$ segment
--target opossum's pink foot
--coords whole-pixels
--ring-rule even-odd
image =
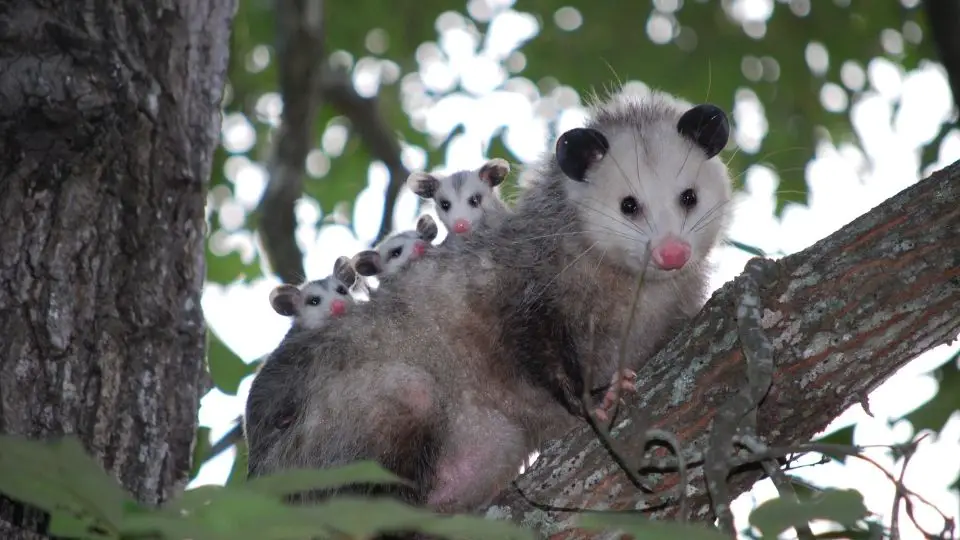
[[[622,392],[628,392],[635,393],[636,389],[635,385],[637,376],[634,371],[627,369],[623,369],[613,375],[611,382],[611,386],[604,395],[601,406],[595,409],[595,415],[600,421],[608,421],[608,412],[612,410],[617,401],[623,394]]]

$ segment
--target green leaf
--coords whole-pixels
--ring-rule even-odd
[[[839,429],[814,441],[819,443],[848,446],[853,446],[853,438],[855,425],[851,425]],[[842,463],[846,462],[847,456],[842,454],[824,454],[831,458]]]
[[[379,533],[407,531],[414,530],[455,540],[485,540],[495,538],[499,540],[534,540],[532,533],[512,523],[462,515],[452,516],[440,515],[389,499],[364,499],[348,497],[336,497],[314,506],[301,507],[304,513],[323,525],[323,529],[340,532],[350,538],[369,538]]]
[[[90,456],[77,438],[71,436],[62,438],[54,443],[57,455],[57,466],[60,470],[68,489],[84,501],[86,508],[93,511],[98,519],[114,526],[120,522],[124,505],[132,499],[123,489],[112,475],[108,475],[99,464]]]
[[[247,479],[248,459],[248,449],[245,440],[242,439],[235,444],[236,452],[234,462],[229,476],[225,484],[229,487],[246,483]]]
[[[200,426],[197,431],[195,444],[191,459],[191,463],[190,480],[194,479],[205,462],[206,457],[211,447],[209,439],[210,431],[208,427]]]
[[[854,490],[836,490],[830,489],[806,501],[797,502],[781,498],[771,499],[761,504],[752,511],[749,517],[750,524],[760,530],[764,537],[774,538],[787,529],[806,524],[814,520],[827,520],[846,525],[852,525],[869,514],[864,504],[862,494]]]
[[[50,513],[58,530],[86,529],[94,524],[114,530],[121,519],[124,506],[133,500],[113,478],[103,471],[101,467],[85,450],[79,440],[71,436],[48,442],[30,440],[18,436],[2,435],[0,439],[0,491],[22,502],[34,505]]]
[[[577,521],[577,527],[596,530],[618,530],[635,537],[647,540],[670,540],[681,538],[688,540],[726,540],[728,537],[715,528],[705,526],[663,521],[652,520],[640,514],[615,512],[584,513]]]
[[[768,255],[764,251],[759,248],[731,239],[726,239],[726,243],[750,254],[759,257],[767,257]]]
[[[930,373],[938,380],[938,391],[930,400],[913,411],[901,417],[909,421],[917,433],[924,430],[941,431],[953,413],[960,410],[960,351],[952,356],[943,364],[935,369]]]
[[[409,482],[388,471],[374,461],[363,461],[334,468],[324,469],[315,469],[307,468],[290,470],[250,479],[244,484],[243,489],[272,496],[281,497],[291,494],[305,491],[335,488],[349,484],[402,484],[409,485]]]
[[[208,329],[208,346],[207,350],[209,370],[214,383],[222,392],[231,395],[236,395],[241,381],[256,370],[256,365],[252,363],[245,363],[227,346],[223,343],[212,329]]]

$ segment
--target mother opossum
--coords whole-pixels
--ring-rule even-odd
[[[443,512],[470,511],[488,502],[515,477],[522,461],[547,440],[564,434],[586,413],[579,403],[584,388],[607,385],[615,374],[622,331],[644,260],[650,261],[628,344],[627,367],[635,370],[661,346],[671,326],[699,311],[707,295],[707,255],[718,242],[727,222],[731,188],[726,166],[716,156],[728,142],[729,124],[726,115],[714,105],[693,106],[657,91],[640,96],[619,95],[594,106],[585,127],[566,131],[558,140],[554,155],[540,164],[535,180],[518,199],[514,211],[494,227],[476,231],[455,248],[437,247],[400,278],[384,278],[376,302],[364,303],[320,329],[293,333],[281,343],[252,385],[247,405],[248,417],[260,419],[248,428],[250,476],[296,467],[329,467],[371,458],[416,485],[398,496]],[[291,415],[296,419],[285,428],[269,420]],[[647,241],[654,251],[646,257]]]

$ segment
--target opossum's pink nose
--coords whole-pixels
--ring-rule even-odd
[[[346,303],[342,300],[336,299],[331,302],[330,310],[331,315],[336,316],[342,315],[346,310]]]
[[[453,229],[455,233],[460,234],[464,233],[469,232],[470,228],[470,222],[467,220],[462,218],[456,220],[453,225]]]
[[[419,257],[423,255],[426,251],[426,244],[420,241],[416,241],[413,246],[413,253],[415,257]]]
[[[660,268],[664,270],[674,270],[682,268],[691,256],[691,247],[687,242],[674,238],[667,238],[658,245],[652,252],[652,258],[655,264]]]

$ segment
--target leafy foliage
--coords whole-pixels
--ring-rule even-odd
[[[220,339],[213,331],[208,330],[208,363],[214,383],[220,390],[227,394],[235,395],[243,378],[253,373],[258,365],[254,363],[245,363],[227,346]]]
[[[947,360],[944,364],[933,370],[932,374],[938,382],[939,392],[927,403],[902,417],[910,422],[916,432],[927,430],[938,431],[942,430],[951,415],[960,410],[960,392],[955,391],[960,387],[960,351]]]
[[[864,504],[862,495],[854,490],[826,490],[807,500],[793,501],[782,498],[773,499],[760,504],[750,515],[750,524],[760,530],[764,537],[776,538],[782,532],[790,528],[803,525],[813,520],[828,520],[844,525],[852,525],[867,516],[868,512]]]
[[[50,534],[83,539],[115,539],[147,536],[173,539],[192,538],[207,540],[265,540],[316,537],[326,531],[330,538],[367,538],[382,532],[416,530],[464,540],[497,538],[508,539],[533,539],[529,532],[509,523],[464,516],[443,516],[393,501],[336,496],[316,504],[287,505],[283,499],[294,492],[334,488],[349,484],[391,484],[403,481],[372,462],[358,463],[335,469],[288,471],[230,486],[205,486],[190,490],[160,508],[149,508],[138,504],[87,454],[77,439],[68,437],[52,442],[39,442],[13,436],[0,436],[0,491],[15,499],[32,504],[52,514]]]

